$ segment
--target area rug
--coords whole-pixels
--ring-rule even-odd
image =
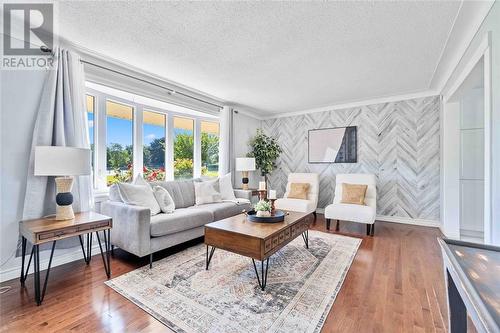
[[[251,259],[217,249],[211,261],[209,271],[205,270],[206,247],[202,244],[195,246],[156,262],[150,270],[148,265],[108,281],[106,284],[149,313],[169,328],[177,332],[319,332],[340,289],[361,241],[360,239],[314,231],[309,231],[309,249],[305,248],[303,240],[300,236],[270,258],[267,285],[265,292],[259,288]]]

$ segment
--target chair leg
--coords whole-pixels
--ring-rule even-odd
[[[371,225],[370,236],[372,236],[373,238],[374,234],[375,224],[374,223]]]
[[[339,228],[340,220],[337,219],[336,224],[336,226],[335,231],[339,231]]]
[[[326,226],[327,230],[330,230],[330,227],[331,219],[328,219],[327,217],[326,222]]]
[[[313,212],[314,220],[318,219],[317,218],[317,214],[316,211]]]
[[[153,253],[150,253],[149,258],[149,268],[152,269],[153,261]]]
[[[371,226],[372,225],[368,224],[366,226],[366,235],[369,236],[370,234]]]

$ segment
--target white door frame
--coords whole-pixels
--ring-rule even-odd
[[[483,39],[463,69],[449,89],[443,92],[443,115],[456,110],[456,103],[451,102],[450,99],[460,87],[477,64],[482,58],[484,63],[484,157],[485,161],[484,168],[484,244],[492,244],[492,208],[491,181],[492,159],[491,151],[492,141],[491,122],[492,106],[491,71],[492,67],[491,60],[491,48],[492,34],[490,30],[484,35]],[[443,231],[447,237],[458,238],[460,234],[460,226],[459,221],[452,221],[446,217],[451,216],[456,217],[460,216],[458,212],[455,214],[448,212],[453,206],[450,201],[450,197],[455,199],[453,193],[446,193],[452,191],[445,186],[448,179],[444,176],[447,170],[446,159],[444,158],[448,152],[446,150],[446,144],[442,143],[442,151],[441,155],[443,163],[441,178],[442,190],[441,201],[443,225]],[[446,124],[443,120],[441,128],[441,137],[446,139]],[[457,212],[460,208],[459,205],[456,206]]]

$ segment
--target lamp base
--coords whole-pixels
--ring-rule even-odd
[[[74,214],[72,206],[73,200],[73,196],[71,192],[72,187],[73,183],[73,177],[55,177],[56,189],[56,215],[55,220],[65,220],[74,219]]]
[[[248,175],[248,171],[242,171],[242,189],[244,190],[248,190],[249,188],[248,184],[249,182]]]

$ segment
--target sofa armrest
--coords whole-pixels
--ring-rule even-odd
[[[248,199],[250,202],[252,198],[252,192],[251,190],[235,189],[233,190],[236,198],[239,198]]]
[[[113,226],[111,230],[111,243],[126,251],[141,257],[150,254],[150,209],[145,207],[129,205],[121,202],[106,201],[101,203],[101,213],[113,217]]]

